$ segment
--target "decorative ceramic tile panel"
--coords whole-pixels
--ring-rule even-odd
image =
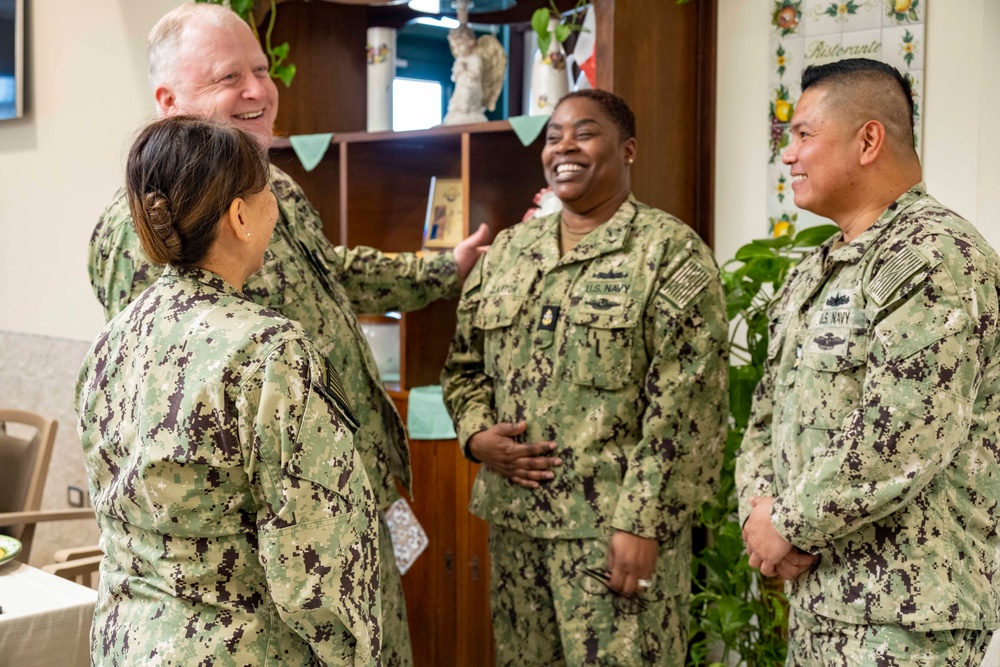
[[[830,221],[795,208],[791,190],[790,168],[782,163],[781,156],[789,141],[789,124],[801,91],[801,75],[806,66],[827,63],[847,58],[862,57],[883,61],[897,68],[909,79],[913,89],[915,108],[914,125],[917,151],[922,149],[923,74],[925,45],[924,22],[927,0],[772,0],[771,23],[772,27],[769,45],[769,106],[770,144],[767,187],[768,230],[772,234],[788,233],[792,228],[802,228]]]

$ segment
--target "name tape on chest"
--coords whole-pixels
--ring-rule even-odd
[[[679,309],[685,309],[688,305],[708,284],[710,277],[709,272],[695,260],[689,258],[668,280],[667,284],[658,293]]]
[[[866,290],[870,298],[880,306],[884,305],[896,290],[908,279],[929,264],[928,260],[919,253],[912,247],[906,247],[887,262],[868,286]]]

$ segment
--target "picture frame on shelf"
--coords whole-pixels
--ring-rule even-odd
[[[426,250],[441,250],[454,248],[464,237],[463,223],[464,207],[462,178],[444,178],[432,177],[423,234],[422,248]]]

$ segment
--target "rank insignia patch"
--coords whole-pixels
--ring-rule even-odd
[[[542,313],[539,322],[538,331],[553,331],[560,312],[560,306],[543,306]]]

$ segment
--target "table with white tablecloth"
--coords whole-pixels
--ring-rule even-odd
[[[30,665],[34,667],[87,667],[90,663],[89,636],[97,595],[94,590],[16,561],[11,561],[0,566],[0,665]]]

